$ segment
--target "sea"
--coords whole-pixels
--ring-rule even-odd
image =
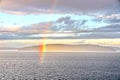
[[[31,51],[0,51],[0,80],[120,80],[120,53],[118,52],[49,52],[43,53]]]

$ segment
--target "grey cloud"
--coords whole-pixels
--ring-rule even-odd
[[[81,21],[80,25],[84,25],[87,21],[88,20],[85,20]]]
[[[89,33],[88,34],[84,34],[80,37],[83,38],[120,38],[120,25],[110,25],[103,27],[94,29],[90,31],[88,31]]]
[[[90,34],[85,34],[79,37],[81,38],[85,39],[83,38],[88,39],[103,39],[106,38],[104,39],[108,38],[106,39],[110,38],[114,39],[112,38],[120,38],[120,33],[116,32],[93,32]]]
[[[74,22],[75,21],[70,19],[72,18],[68,16],[67,17],[63,17],[58,19],[56,22],[56,23],[60,23],[64,22],[65,24],[69,24]]]
[[[120,21],[120,19],[113,19],[108,22],[115,23],[119,23]]]
[[[13,39],[17,39],[18,37],[16,34],[8,32],[4,33],[1,33],[0,36],[0,40],[6,40]]]
[[[69,11],[67,12],[72,12],[76,11],[74,12],[87,11],[99,10],[110,9],[114,7],[114,6],[118,6],[118,0],[73,0],[75,1],[69,0],[1,0],[0,9],[1,11],[14,13],[17,12],[33,13],[47,12],[51,12],[51,10],[55,10],[52,12],[60,11],[64,12]]]
[[[66,31],[76,31],[82,28],[83,28],[83,25],[85,28],[84,24],[88,21],[86,20],[75,20],[68,16],[66,17],[62,17],[59,19],[54,23],[53,24],[51,28],[56,31],[61,31],[59,32]]]
[[[25,39],[23,40],[28,39],[41,39],[41,37],[36,37],[38,38],[33,37],[29,37],[30,34],[26,34],[16,33],[7,32],[5,33],[1,33],[0,36],[0,40],[12,40]]]
[[[104,30],[109,31],[109,30],[113,31],[111,30],[116,31],[120,31],[120,25],[118,24],[112,24],[114,25],[110,25],[103,27],[96,29],[99,30]]]

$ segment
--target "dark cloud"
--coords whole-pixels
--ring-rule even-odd
[[[120,0],[118,0],[119,5],[120,4]]]

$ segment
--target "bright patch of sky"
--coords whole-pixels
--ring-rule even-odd
[[[64,15],[58,14],[44,14],[36,15],[32,14],[28,15],[17,15],[2,13],[0,13],[0,25],[3,26],[8,26],[19,25],[24,26],[37,23],[44,22],[55,21],[59,18],[63,16]]]
[[[86,26],[86,28],[95,28],[102,27],[107,25],[108,24],[104,22],[100,22],[100,23],[96,21],[92,20],[96,18],[93,16],[84,15],[80,14],[82,15],[68,14],[41,14],[35,15],[37,14],[22,15],[17,15],[4,13],[0,12],[0,26],[6,27],[13,26],[25,26],[33,24],[36,24],[42,22],[46,22],[53,21],[53,22],[62,17],[66,17],[67,16],[71,17],[72,20],[82,20],[80,21],[85,20],[87,21],[83,27]]]

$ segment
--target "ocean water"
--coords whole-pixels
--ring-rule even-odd
[[[44,58],[44,59],[41,64],[41,59],[40,53],[36,52],[25,52],[10,51],[6,52],[0,52],[0,80],[120,80],[120,53],[107,52],[107,53],[85,53],[86,52],[82,53],[83,52],[77,53],[72,52],[70,53],[62,53],[64,52],[58,53],[45,53],[44,56],[41,57]]]

